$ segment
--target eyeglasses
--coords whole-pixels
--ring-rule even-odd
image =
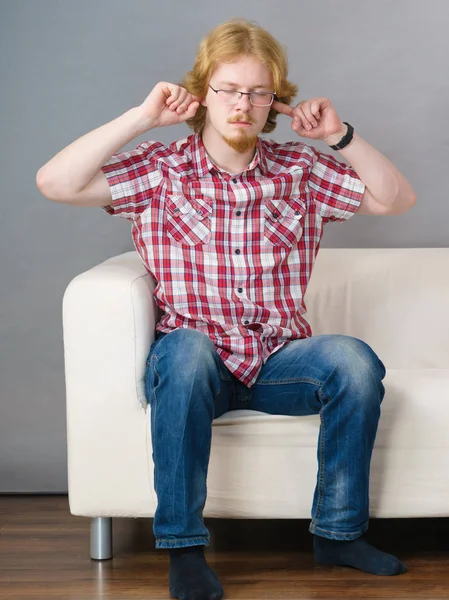
[[[228,105],[233,105],[237,104],[243,95],[247,95],[249,98],[252,105],[257,106],[270,106],[273,102],[275,97],[275,93],[263,92],[244,92],[233,90],[216,90],[210,85],[208,86]]]

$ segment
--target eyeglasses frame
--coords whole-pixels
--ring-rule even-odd
[[[276,96],[275,92],[244,92],[236,90],[227,90],[215,89],[209,84],[210,90],[211,88],[217,95],[219,91],[220,92],[228,92],[232,91],[234,93],[240,94],[235,103],[225,103],[228,105],[234,105],[238,103],[241,99],[243,95],[248,95],[249,99],[252,106],[261,107],[267,107],[272,105],[274,100]],[[251,97],[253,95],[262,95],[271,94],[271,100],[270,104],[258,105],[253,103]]]

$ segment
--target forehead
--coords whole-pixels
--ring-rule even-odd
[[[233,83],[240,86],[251,87],[266,87],[271,88],[273,85],[273,79],[270,71],[262,62],[255,58],[249,57],[244,57],[230,63],[218,63],[212,74],[213,79],[215,83]]]

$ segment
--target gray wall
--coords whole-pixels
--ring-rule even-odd
[[[199,39],[212,27],[226,19],[240,15],[257,21],[286,45],[290,57],[291,79],[300,84],[300,99],[318,95],[329,96],[343,119],[351,122],[359,133],[393,160],[414,185],[419,200],[415,208],[404,216],[381,218],[356,216],[347,223],[329,225],[322,244],[329,247],[448,246],[449,203],[447,179],[449,156],[447,115],[449,104],[447,57],[449,53],[447,30],[449,3],[445,0],[429,0],[423,4],[406,0],[340,0],[264,2],[257,0],[158,2],[147,0],[39,0],[0,0],[0,109],[2,201],[0,207],[0,492],[66,491],[65,411],[61,317],[61,298],[72,277],[111,256],[133,249],[128,222],[111,219],[99,209],[83,209],[53,204],[42,197],[35,185],[35,174],[40,166],[71,141],[142,102],[157,80],[178,81],[191,66]],[[168,142],[189,132],[185,126],[151,132],[151,137]],[[282,142],[293,135],[284,116],[272,137]]]

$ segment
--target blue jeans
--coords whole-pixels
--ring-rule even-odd
[[[212,342],[203,332],[181,328],[166,334],[159,334],[151,347],[147,362],[145,383],[147,399],[151,407],[151,426],[153,450],[155,489],[159,503],[153,520],[157,548],[174,548],[197,545],[209,545],[209,534],[202,517],[206,496],[206,480],[210,454],[212,421],[228,411],[243,408],[278,415],[298,416],[320,414],[321,423],[318,444],[318,473],[312,508],[311,532],[322,537],[339,540],[354,540],[367,531],[369,515],[369,484],[370,464],[384,392],[382,381],[386,369],[371,348],[359,339],[340,335],[326,335],[291,341],[267,359],[255,384],[249,389],[225,367]]]

